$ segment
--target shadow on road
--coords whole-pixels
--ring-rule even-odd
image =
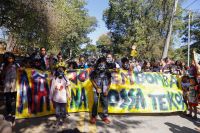
[[[117,132],[124,132],[129,129],[137,128],[143,121],[141,121],[130,119],[130,117],[128,117],[125,115],[114,115],[110,116],[111,118],[111,123],[109,124],[108,125],[103,122],[104,121],[99,120],[97,121],[97,125],[98,129],[104,129],[102,130],[106,133],[109,133],[110,131],[111,130]]]
[[[200,133],[196,130],[194,130],[184,126],[182,127],[179,126],[172,123],[166,122],[165,124],[170,127],[169,130],[173,133]]]
[[[184,114],[180,114],[182,115],[178,115],[181,117],[188,120],[194,124],[195,126],[200,127],[200,118],[196,119],[196,120],[193,118],[189,117]]]
[[[74,129],[67,129],[60,132],[57,133],[83,133],[81,132],[76,128]]]

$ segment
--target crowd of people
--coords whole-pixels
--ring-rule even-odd
[[[21,64],[16,62],[14,54],[10,52],[6,52],[3,57],[4,59],[2,63],[0,68],[1,78],[1,84],[3,84],[6,107],[6,116],[12,115],[15,109],[13,109],[11,104],[13,99],[16,99],[16,83],[17,69],[32,68],[44,71],[45,70],[51,71],[54,76],[51,87],[50,99],[55,103],[56,116],[57,120],[57,125],[62,125],[63,121],[66,115],[66,108],[67,99],[70,100],[70,93],[69,95],[70,84],[69,80],[64,74],[65,70],[81,69],[92,68],[93,70],[90,75],[90,78],[93,85],[94,97],[94,103],[92,109],[92,116],[90,122],[95,125],[96,121],[97,112],[98,104],[99,99],[103,108],[103,113],[99,114],[103,121],[108,124],[111,122],[108,118],[108,97],[107,99],[108,92],[111,82],[111,76],[112,70],[116,71],[120,69],[131,71],[135,73],[148,72],[161,72],[167,74],[173,74],[183,76],[181,83],[183,90],[183,94],[184,100],[189,110],[189,114],[186,115],[192,118],[192,112],[194,112],[193,118],[197,119],[197,110],[199,89],[200,77],[200,64],[195,57],[190,66],[186,66],[185,62],[179,61],[174,61],[168,58],[165,58],[161,60],[141,61],[134,58],[130,58],[124,57],[120,59],[115,59],[111,53],[107,53],[105,57],[101,57],[97,58],[93,57],[91,58],[87,58],[84,56],[80,56],[77,61],[75,60],[64,60],[61,52],[56,55],[56,56],[52,54],[48,55],[45,48],[43,47],[38,51],[33,53],[28,59],[24,59]]]

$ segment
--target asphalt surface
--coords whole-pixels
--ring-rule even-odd
[[[89,113],[85,112],[77,113],[70,113],[70,116],[66,120],[62,127],[54,127],[56,119],[54,115],[37,118],[21,119],[16,120],[15,124],[13,127],[13,132],[16,133],[57,133],[55,132],[62,133],[78,133],[82,132],[89,133],[200,133],[200,105],[198,108],[198,119],[194,119],[186,116],[181,112],[161,114],[110,114],[109,119],[110,117],[111,123],[107,125],[98,117],[97,123],[93,125],[89,123],[90,118]],[[0,114],[3,114],[5,108],[4,103],[0,99]]]
[[[82,132],[91,133],[143,133],[198,133],[198,127],[200,127],[200,116],[198,115],[199,118],[196,120],[192,118],[187,117],[183,114],[182,113],[162,114],[132,114],[120,115],[122,114],[114,115],[110,115],[109,117],[111,121],[111,123],[107,125],[99,118],[96,124],[97,125],[90,124],[89,119],[89,113],[85,113],[83,112],[81,113],[71,113],[69,117],[66,120],[63,126],[64,127],[58,127],[54,128],[55,118],[54,116],[47,116],[38,118],[24,119],[16,120],[16,123],[13,129],[14,132],[19,133],[53,133],[57,132],[70,133],[78,133]]]

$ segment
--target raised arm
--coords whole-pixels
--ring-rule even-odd
[[[193,57],[195,65],[197,69],[200,69],[200,65],[198,64],[198,60],[196,54],[198,54],[194,51],[196,50],[193,50]]]

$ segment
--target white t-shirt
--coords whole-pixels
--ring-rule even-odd
[[[51,86],[50,99],[53,99],[54,102],[63,103],[67,103],[67,91],[68,87],[70,84],[69,80],[66,78],[66,81],[64,78],[58,79],[60,78],[53,78]]]
[[[134,67],[134,72],[137,72],[135,73],[141,72],[141,67],[142,66],[138,65]]]

